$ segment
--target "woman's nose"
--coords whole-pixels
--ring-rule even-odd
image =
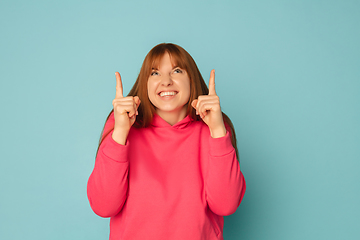
[[[172,82],[171,76],[164,76],[162,79],[161,84],[164,86],[168,86],[172,85],[173,81]]]

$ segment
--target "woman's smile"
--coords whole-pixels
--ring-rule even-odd
[[[171,91],[173,92],[168,91],[166,92],[161,92],[159,93],[160,97],[167,97],[174,96],[178,93],[175,91]]]

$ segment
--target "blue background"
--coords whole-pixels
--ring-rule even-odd
[[[133,84],[146,54],[155,45],[162,42],[173,42],[185,48],[195,59],[207,82],[211,68],[216,68],[217,93],[220,97],[223,110],[230,116],[236,128],[242,169],[247,182],[247,191],[241,205],[235,214],[225,218],[224,239],[327,239],[360,239],[360,189],[359,185],[360,155],[360,1],[280,1],[189,1],[0,1],[0,96],[1,100],[0,223],[0,239],[108,239],[108,220],[96,216],[89,207],[86,194],[87,179],[92,170],[99,136],[115,95],[115,70],[122,74],[124,92],[128,92]]]

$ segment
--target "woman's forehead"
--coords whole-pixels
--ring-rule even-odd
[[[182,64],[179,56],[176,55],[178,54],[174,54],[166,52],[161,55],[156,56],[153,61],[152,64],[152,69],[159,69],[161,61],[166,54],[169,54],[170,60],[173,68],[176,67],[184,68],[184,64]]]

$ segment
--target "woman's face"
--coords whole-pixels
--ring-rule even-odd
[[[160,62],[158,69],[153,69],[148,79],[147,86],[148,92],[148,96],[151,102],[156,108],[156,113],[165,120],[170,119],[174,119],[167,122],[175,120],[174,124],[181,120],[186,116],[187,104],[189,100],[190,96],[190,80],[188,75],[185,70],[173,65],[169,54],[165,53]]]

